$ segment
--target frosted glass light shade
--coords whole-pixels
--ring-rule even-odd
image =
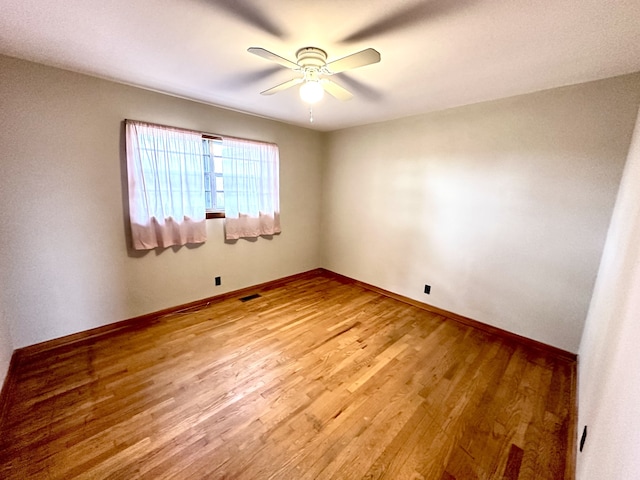
[[[303,101],[307,103],[312,104],[316,103],[322,99],[324,95],[324,90],[318,81],[307,81],[301,85],[300,90],[300,96]]]

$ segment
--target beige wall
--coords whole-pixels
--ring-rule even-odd
[[[2,311],[2,307],[0,304],[0,388],[2,388],[8,369],[13,349],[13,344],[10,335],[9,326],[4,316],[4,312]]]
[[[578,454],[577,479],[640,479],[640,456],[637,451],[640,440],[640,352],[638,345],[640,338],[640,117],[639,117],[607,239],[579,353],[579,435],[584,425],[588,425],[588,434],[583,453]]]
[[[313,131],[10,58],[0,56],[0,136],[2,171],[0,179],[0,226],[1,304],[16,348],[319,267],[319,210],[322,134]],[[281,206],[282,234],[271,238],[225,244],[220,219],[208,220],[208,242],[197,248],[168,249],[141,254],[129,251],[126,239],[122,179],[123,144],[122,121],[129,118],[278,143],[280,148]],[[214,276],[222,276],[222,287],[214,287]]]
[[[327,160],[323,172],[323,266],[330,270],[572,352],[577,352],[603,246],[640,99],[640,75],[632,75],[330,133],[328,137]],[[423,294],[424,283],[432,286],[431,296]]]

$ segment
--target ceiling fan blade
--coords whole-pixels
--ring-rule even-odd
[[[374,49],[369,48],[326,64],[326,68],[332,73],[338,73],[343,71],[357,68],[379,62],[381,59],[380,53]]]
[[[415,3],[391,13],[365,26],[340,41],[347,43],[358,42],[372,38],[378,38],[383,35],[424,22],[435,19],[441,16],[451,14],[466,7],[470,4],[478,2],[475,0],[458,0],[454,1],[446,0],[429,0]]]
[[[227,78],[220,81],[219,84],[222,88],[235,88],[239,86],[245,86],[264,81],[268,78],[282,71],[281,67],[277,65],[272,65],[258,71],[253,71],[241,73],[227,77]]]
[[[327,93],[338,99],[343,101],[347,101],[353,98],[353,95],[347,90],[341,86],[334,82],[326,78],[321,80],[321,84]]]
[[[345,87],[351,91],[355,91],[357,96],[360,97],[375,101],[379,100],[383,98],[382,92],[364,82],[355,79],[347,73],[337,74],[335,78],[339,79],[341,83],[345,85]]]
[[[297,64],[282,57],[263,48],[257,47],[249,47],[248,52],[252,53],[266,59],[277,63],[287,68],[294,69],[299,69],[299,66]]]
[[[267,15],[264,10],[269,11],[269,9],[256,5],[258,2],[243,0],[204,0],[208,3],[212,4],[214,7],[221,8],[231,15],[257,28],[278,38],[283,38],[286,36],[284,31],[280,27],[271,17],[271,15]]]
[[[271,88],[260,93],[263,95],[271,95],[292,87],[299,84],[303,82],[303,78],[295,78]]]

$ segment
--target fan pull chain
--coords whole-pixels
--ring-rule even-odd
[[[310,123],[313,123],[314,120],[313,115],[313,111],[311,105],[309,108],[309,113],[310,117],[309,119]]]

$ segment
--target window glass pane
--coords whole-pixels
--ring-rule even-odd
[[[223,202],[222,169],[222,159],[215,156],[220,155],[222,151],[222,146],[220,141],[206,139],[202,141],[205,143],[205,153],[204,157],[205,167],[205,189],[207,194],[206,201],[206,208],[210,211],[223,211]]]
[[[222,169],[223,161],[221,157],[214,157],[214,169],[215,173],[217,173],[222,174],[223,170]]]

